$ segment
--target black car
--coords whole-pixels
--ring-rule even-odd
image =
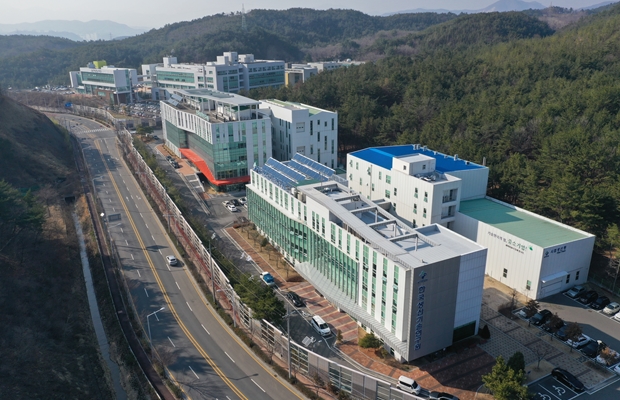
[[[552,375],[555,379],[564,384],[572,389],[576,392],[584,392],[585,388],[582,382],[577,379],[577,378],[567,371],[563,369],[559,368],[554,368],[552,371]]]
[[[596,310],[600,310],[604,308],[611,302],[610,299],[606,296],[601,296],[596,299],[596,300],[589,304],[591,308]]]
[[[429,397],[430,400],[460,400],[455,396],[451,394],[443,392],[439,392],[433,391],[434,392],[430,392]]]
[[[166,158],[167,161],[169,161],[173,159],[173,157],[169,155],[167,155]]]
[[[548,321],[551,317],[553,315],[551,311],[550,311],[546,309],[540,311],[530,318],[530,322],[538,327]]]
[[[588,304],[594,301],[598,298],[598,294],[595,290],[591,290],[579,297],[578,301],[583,304]]]
[[[553,333],[565,326],[565,322],[562,320],[558,318],[554,320],[552,317],[551,319],[546,322],[542,327],[542,329],[546,331],[546,332]]]
[[[603,342],[599,340],[598,341],[592,340],[585,346],[581,349],[581,352],[588,357],[593,358],[597,357],[601,350],[608,346]]]
[[[566,329],[568,328],[568,324],[566,324],[555,332],[555,336],[559,339],[563,341],[566,341],[568,338],[566,334]]]
[[[243,205],[236,199],[232,199],[231,202],[235,207],[240,207]]]
[[[300,296],[293,292],[291,292],[289,291],[286,295],[287,298],[292,302],[295,307],[302,307],[305,305],[303,301]]]

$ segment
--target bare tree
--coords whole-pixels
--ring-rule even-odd
[[[540,345],[538,346],[534,346],[533,351],[537,358],[538,363],[537,364],[537,369],[541,368],[540,367],[540,362],[544,359],[546,355],[550,353],[551,349],[548,345]]]
[[[571,342],[575,342],[582,334],[582,328],[577,323],[573,322],[571,322],[566,329],[565,333],[568,340],[571,340]],[[569,351],[573,352],[572,351],[573,346],[571,344],[571,350]]]

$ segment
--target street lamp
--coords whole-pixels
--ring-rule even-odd
[[[150,350],[150,354],[151,364],[152,362],[152,343],[150,326],[149,317],[155,315],[159,312],[164,310],[165,308],[166,307],[161,307],[160,309],[148,315],[147,316],[147,323],[149,339]]]

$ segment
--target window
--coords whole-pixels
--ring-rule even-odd
[[[425,170],[426,169],[426,165],[422,165],[422,169]]]
[[[426,191],[424,194],[424,201],[427,202],[428,202],[428,194]]]
[[[575,280],[579,280],[580,271],[577,271],[576,273]]]
[[[356,162],[356,170],[359,170],[359,162]]]
[[[507,278],[507,271],[508,273],[507,269],[504,268],[503,271],[503,277],[506,278]]]
[[[359,182],[360,186],[363,185],[362,179],[361,176]]]
[[[391,184],[391,177],[388,175],[386,175],[386,183]]]
[[[313,154],[313,145],[310,145],[310,154]]]
[[[417,204],[414,204],[413,210],[414,214],[417,214]]]
[[[423,218],[426,218],[427,210],[425,207],[423,210]]]
[[[570,275],[569,273],[566,277],[566,283],[568,284],[570,280]]]
[[[389,190],[385,190],[385,196],[386,198],[390,198],[390,192]]]
[[[379,174],[378,177],[380,181],[382,178],[382,173],[383,172],[379,171]]]
[[[371,190],[374,191],[375,191],[375,185],[373,182],[371,185]]]
[[[414,193],[414,197],[417,198],[418,198],[418,188],[415,188]]]
[[[526,285],[526,290],[530,290],[531,288],[531,281],[529,280],[527,280]]]
[[[412,224],[415,229],[417,226],[416,221],[417,220],[413,219]]]
[[[394,194],[396,197],[397,193],[397,188],[394,188]]]

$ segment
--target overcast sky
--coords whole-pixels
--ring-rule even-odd
[[[3,0],[0,15],[0,23],[9,24],[54,19],[87,21],[95,19],[100,20],[110,20],[136,27],[160,27],[168,23],[191,20],[223,12],[240,11],[244,3],[246,11],[253,9],[280,9],[298,7],[320,9],[337,8],[358,10],[371,15],[380,15],[385,13],[417,8],[458,10],[463,9],[481,9],[495,2],[497,0],[309,0],[287,0],[232,0],[226,1],[204,0],[80,0],[25,0],[17,1]],[[600,3],[606,0],[552,0],[554,6],[578,8]],[[537,0],[544,5],[549,5],[551,0]]]

